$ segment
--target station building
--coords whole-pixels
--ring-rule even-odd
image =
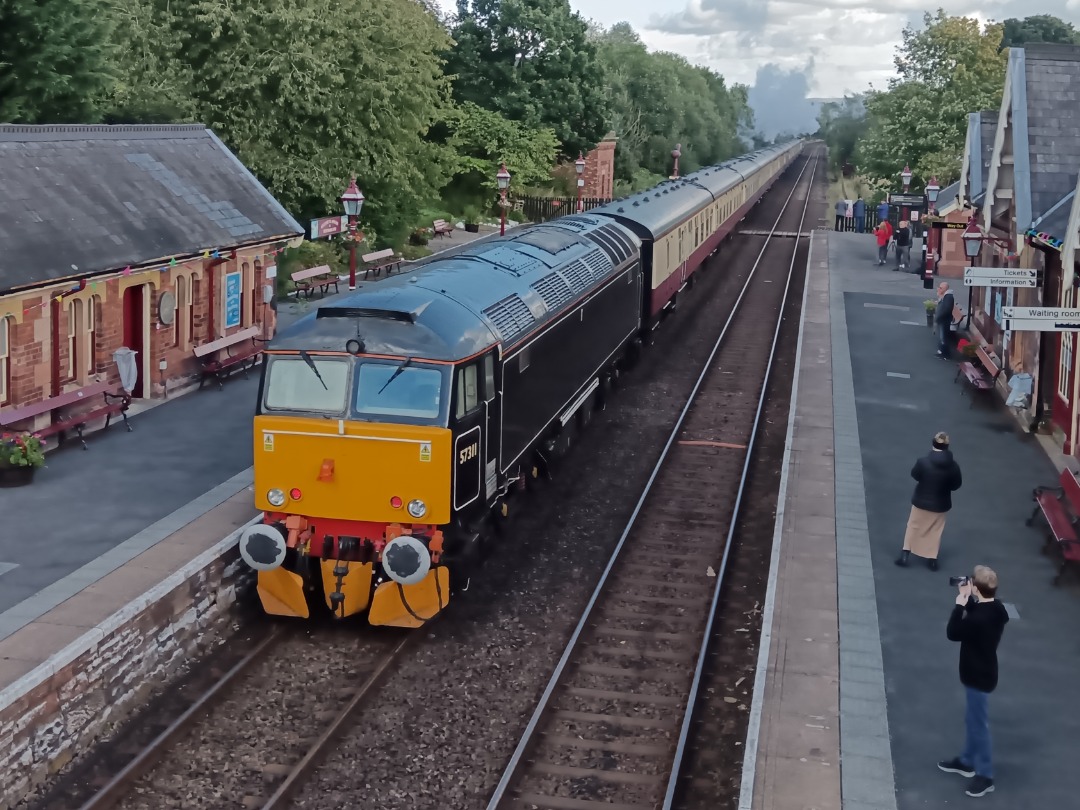
[[[1063,241],[1075,213],[1073,203],[1080,174],[1080,103],[1074,89],[1080,85],[1080,46],[1039,44],[1010,49],[1000,110],[970,113],[958,205],[949,212],[949,221],[966,222],[973,214],[986,238],[975,262],[977,266],[1037,269],[1040,283],[1036,288],[971,287],[971,310],[968,326],[974,340],[990,347],[1006,372],[998,380],[1003,391],[1010,376],[1021,373],[1032,375],[1033,393],[1019,415],[1030,424],[1055,435],[1066,454],[1075,454],[1077,430],[1076,361],[1073,334],[1004,330],[1004,307],[1075,307],[1074,271],[1063,271]],[[953,249],[943,276],[961,277],[968,262],[961,249]],[[957,288],[958,304],[967,309],[967,295]],[[950,241],[962,243],[961,231],[955,231]]]
[[[274,256],[302,237],[303,229],[211,131],[202,125],[162,126],[0,126],[0,415],[103,381],[116,391],[121,383],[116,357],[121,348],[133,351],[136,374],[130,393],[135,400],[159,398],[195,379],[201,367],[193,348],[262,324],[267,301],[263,292],[274,272]],[[50,422],[48,412],[4,428],[39,429]]]

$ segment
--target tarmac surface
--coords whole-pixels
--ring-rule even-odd
[[[60,450],[50,452],[31,486],[0,490],[0,639],[5,638],[66,599],[84,589],[251,484],[252,426],[260,367],[255,368],[246,380],[239,372],[228,379],[221,390],[209,381],[203,389],[161,401],[137,403],[130,417],[132,432],[125,431],[122,420],[89,436],[87,452],[72,438]],[[347,281],[340,284],[340,293],[279,304],[278,333],[325,302],[348,295]],[[431,242],[433,251],[453,250],[492,232],[472,234],[459,230]]]
[[[832,280],[842,284],[865,487],[865,496],[896,783],[896,806],[901,810],[950,807],[976,801],[964,795],[965,779],[938,771],[935,762],[960,754],[964,739],[964,693],[957,674],[959,645],[947,640],[944,630],[956,596],[948,577],[970,573],[977,564],[989,565],[1000,575],[999,597],[1012,615],[999,649],[1000,683],[990,700],[996,791],[980,800],[985,807],[1016,808],[1078,807],[1071,770],[1080,733],[1080,713],[1072,703],[1080,665],[1080,590],[1074,580],[1054,588],[1055,562],[1041,554],[1042,529],[1023,525],[1033,507],[1031,488],[1055,483],[1059,472],[1032,435],[1024,433],[1000,401],[962,394],[963,379],[955,383],[957,364],[940,360],[920,302],[934,296],[915,276],[873,266],[874,245],[867,237],[830,233]],[[947,519],[937,573],[913,556],[907,569],[893,564],[901,548],[914,483],[909,474],[916,458],[930,451],[931,438],[938,429],[947,432],[965,479]]]

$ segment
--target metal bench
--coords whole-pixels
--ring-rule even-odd
[[[986,351],[986,347],[981,346],[977,348],[974,362],[965,361],[958,364],[958,370],[954,380],[954,384],[959,380],[962,374],[975,391],[993,392],[997,380],[1003,371],[1002,366],[998,365],[997,360]],[[969,408],[975,403],[973,397]]]
[[[334,287],[335,293],[339,292],[338,286],[339,280],[328,265],[324,265],[293,272],[290,277],[296,287],[298,294],[306,293],[308,298],[312,296],[316,287],[320,288],[323,295],[327,294],[330,286]]]
[[[385,249],[374,253],[364,254],[361,258],[365,265],[365,279],[367,279],[369,274],[373,272],[377,278],[385,268],[388,276],[392,272],[391,268],[396,265],[400,265],[401,257],[397,257],[392,249]]]
[[[1054,546],[1061,555],[1061,565],[1054,581],[1055,586],[1059,584],[1067,566],[1071,564],[1080,572],[1080,540],[1077,535],[1077,524],[1080,517],[1080,482],[1071,470],[1067,469],[1061,473],[1058,487],[1036,487],[1033,491],[1033,499],[1037,502],[1031,516],[1024,522],[1030,527],[1041,512],[1044,517],[1048,531],[1042,553],[1049,553]]]
[[[210,342],[192,349],[194,356],[199,359],[202,366],[202,375],[199,386],[201,390],[207,378],[213,376],[218,380],[219,390],[223,389],[223,381],[236,367],[241,368],[246,378],[250,369],[254,368],[262,354],[263,349],[260,344],[268,342],[258,336],[262,329],[258,326],[252,326],[234,334]]]
[[[433,231],[435,237],[450,235],[455,228],[445,220],[440,219],[438,220],[434,220],[433,225]]]
[[[120,413],[129,433],[132,429],[126,414],[132,398],[126,392],[112,393],[108,382],[99,382],[30,405],[0,410],[0,427],[9,428],[16,424],[46,413],[54,414],[54,420],[49,426],[32,432],[43,439],[56,435],[58,439],[58,445],[63,443],[64,433],[74,429],[84,449],[88,449],[84,436],[85,427],[90,421],[105,417],[105,429],[110,425],[112,416]],[[61,411],[71,406],[86,403],[98,395],[103,395],[103,404],[84,412],[65,417]]]

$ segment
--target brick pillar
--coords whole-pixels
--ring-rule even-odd
[[[598,146],[587,154],[585,158],[586,162],[584,177],[583,197],[590,198],[611,199],[613,195],[613,180],[616,139],[614,134],[608,134]]]

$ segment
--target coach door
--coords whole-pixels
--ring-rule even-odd
[[[486,504],[495,493],[498,455],[498,442],[492,439],[499,434],[499,411],[496,391],[494,351],[457,369],[455,375],[454,408],[455,423],[454,464],[454,510],[461,510],[480,501]]]

